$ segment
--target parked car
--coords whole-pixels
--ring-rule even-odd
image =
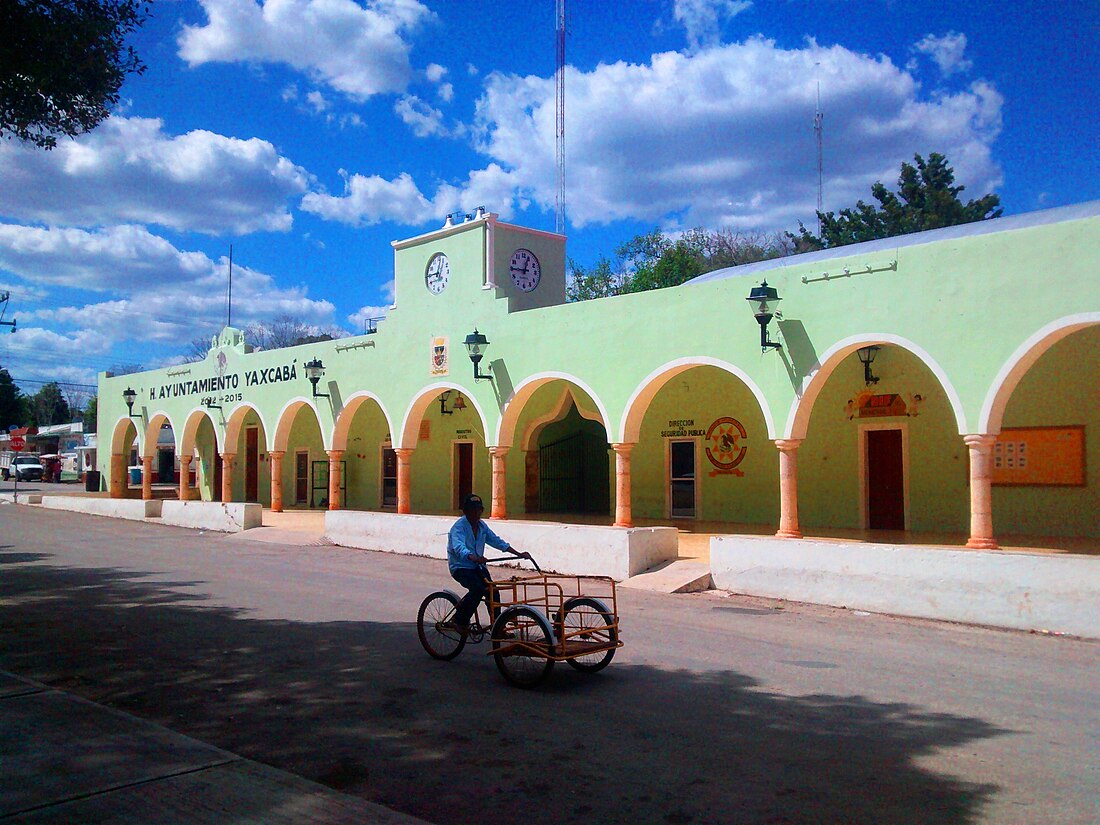
[[[42,480],[45,471],[37,455],[16,455],[11,461],[9,469],[4,470],[4,480],[9,479],[13,474],[18,481]]]

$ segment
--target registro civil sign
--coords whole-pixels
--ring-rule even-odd
[[[24,450],[25,446],[25,440],[23,436],[19,435],[13,435],[10,439],[10,449],[17,452]]]

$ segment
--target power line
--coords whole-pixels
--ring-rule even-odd
[[[27,383],[44,385],[49,384],[57,384],[57,386],[86,388],[96,390],[98,390],[98,385],[94,384],[87,384],[55,380],[45,380],[16,378],[12,377],[12,381],[16,383]]]

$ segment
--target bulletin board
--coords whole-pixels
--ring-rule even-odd
[[[1086,485],[1085,428],[1081,425],[1076,426],[1009,428],[1002,429],[993,447],[992,464],[992,484],[1002,486],[1082,486]]]

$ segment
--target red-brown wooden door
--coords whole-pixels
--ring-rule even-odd
[[[473,492],[473,444],[469,442],[457,442],[455,446],[455,478],[456,510],[460,507],[466,496]]]
[[[259,460],[258,453],[258,428],[251,427],[246,429],[245,466],[245,501],[250,502],[258,502],[258,464]]]
[[[900,429],[866,430],[867,496],[868,527],[872,529],[905,530],[904,477],[902,433]]]

